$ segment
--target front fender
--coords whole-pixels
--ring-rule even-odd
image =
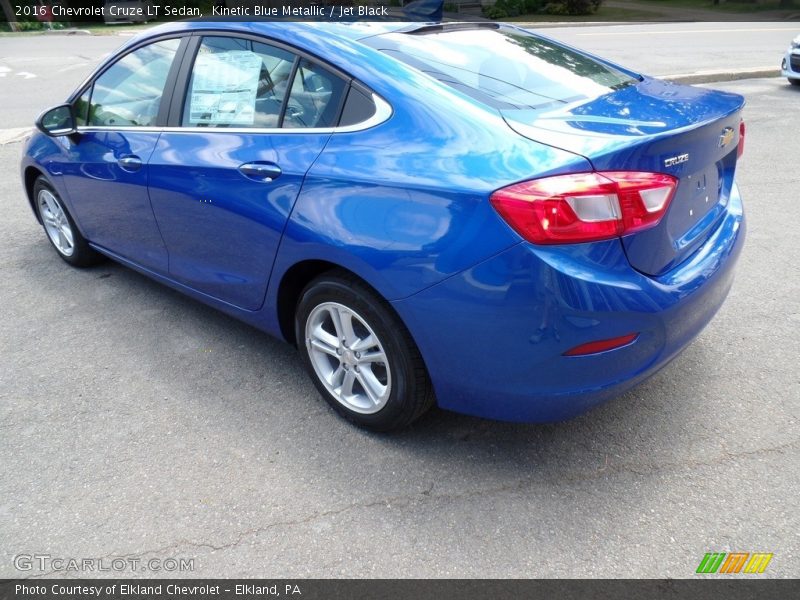
[[[22,182],[30,207],[38,222],[39,218],[34,206],[34,199],[28,194],[26,177],[29,169],[33,168],[44,174],[57,192],[80,229],[81,225],[68,192],[62,178],[63,171],[62,166],[64,162],[68,160],[68,149],[70,142],[66,137],[52,138],[36,130],[26,143],[20,165],[20,174]]]

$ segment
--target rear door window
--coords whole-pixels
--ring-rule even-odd
[[[314,128],[333,127],[338,124],[344,96],[347,92],[349,82],[320,65],[281,48],[247,39],[234,37],[204,37],[194,61],[184,107],[182,121],[183,126],[225,128]]]
[[[205,37],[202,42],[195,59],[185,103],[182,122],[184,126],[203,127],[246,127],[275,128],[280,126],[281,111],[296,58],[294,54],[280,48],[240,38],[230,37]]]
[[[348,84],[337,76],[320,66],[303,59],[299,64],[293,81],[283,124],[286,128],[323,127],[330,127],[337,125],[342,100]]]

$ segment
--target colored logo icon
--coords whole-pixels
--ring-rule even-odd
[[[705,574],[736,574],[740,573],[759,574],[763,573],[766,569],[773,556],[773,553],[747,553],[737,552],[735,553],[706,553],[697,568],[696,573]]]

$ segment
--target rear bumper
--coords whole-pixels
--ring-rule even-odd
[[[718,310],[732,285],[734,267],[744,242],[745,223],[738,189],[734,186],[726,211],[713,235],[691,258],[659,278],[647,277],[631,268],[619,240],[570,246],[546,247],[521,243],[478,265],[406,299],[393,303],[417,342],[431,376],[441,408],[499,420],[542,422],[562,420],[576,415],[631,388],[662,368],[696,337]],[[565,357],[562,353],[583,343],[621,336],[638,331],[638,339],[625,347],[587,356]]]

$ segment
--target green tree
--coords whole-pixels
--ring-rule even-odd
[[[18,31],[19,29],[11,6],[9,0],[0,0],[0,5],[2,8],[11,31]]]

